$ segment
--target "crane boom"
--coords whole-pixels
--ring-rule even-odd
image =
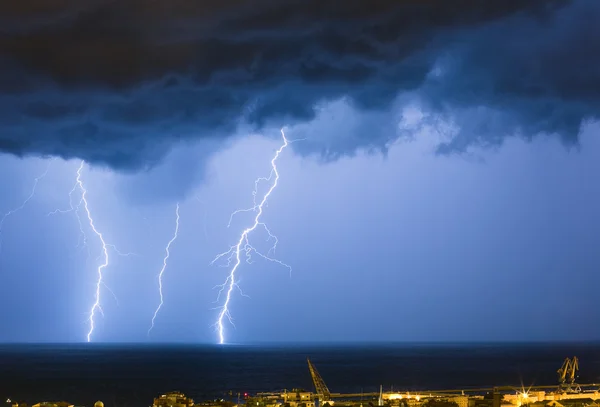
[[[576,377],[576,372],[579,370],[578,359],[577,357],[573,357],[571,363],[571,368],[569,378],[570,383],[573,384],[574,384]]]
[[[562,386],[566,381],[566,379],[567,375],[571,369],[571,362],[570,358],[566,357],[560,369],[557,370],[559,382]]]
[[[308,365],[311,376],[315,387],[316,393],[321,395],[323,400],[326,401],[331,399],[331,394],[327,386],[315,367],[312,363],[308,357],[307,359]]]
[[[559,392],[576,393],[581,392],[581,386],[575,383],[577,376],[577,372],[579,369],[579,363],[577,357],[573,357],[572,359],[566,358],[561,367],[557,372],[559,381]]]

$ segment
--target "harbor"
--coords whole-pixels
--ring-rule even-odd
[[[565,359],[562,365],[557,371],[557,384],[531,386],[517,385],[502,385],[491,387],[455,389],[438,389],[415,391],[386,389],[381,385],[378,392],[340,393],[331,391],[311,360],[307,359],[308,368],[314,388],[310,390],[295,388],[272,392],[261,392],[253,394],[245,392],[230,393],[228,398],[222,398],[197,402],[180,391],[171,391],[154,398],[151,407],[236,407],[240,406],[257,407],[432,407],[600,407],[600,384],[594,383],[582,384],[577,382],[579,366],[579,361],[577,357]],[[44,401],[34,404],[30,407],[81,407],[65,401],[55,402]],[[6,403],[14,407],[28,407],[27,404],[8,399]],[[106,407],[103,401],[97,401],[93,407]]]

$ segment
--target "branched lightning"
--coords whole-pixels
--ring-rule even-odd
[[[269,229],[260,219],[263,213],[263,209],[270,195],[277,186],[279,178],[276,162],[282,151],[287,147],[289,143],[282,128],[281,133],[283,140],[283,144],[276,152],[271,161],[271,171],[269,177],[261,177],[256,180],[253,195],[254,206],[250,208],[237,210],[231,214],[228,226],[230,226],[233,216],[242,212],[256,212],[252,226],[243,230],[236,245],[231,246],[229,250],[218,255],[214,259],[211,264],[222,258],[227,257],[227,268],[233,263],[233,266],[225,282],[217,287],[220,287],[217,298],[217,302],[224,290],[226,294],[224,302],[220,309],[217,320],[215,324],[218,332],[220,345],[224,343],[224,328],[223,321],[226,316],[228,320],[233,326],[233,321],[230,313],[229,306],[233,289],[238,288],[243,295],[236,279],[236,272],[241,262],[241,252],[244,252],[248,263],[252,263],[251,256],[253,253],[266,260],[277,263],[291,270],[290,266],[268,255],[275,250],[278,242],[277,238],[273,235]],[[259,227],[263,227],[269,236],[267,240],[273,239],[274,243],[269,252],[265,255],[256,250],[249,242],[249,234]],[[261,181],[268,182],[273,182],[259,203],[256,202],[258,187]]]
[[[17,207],[5,213],[0,220],[0,249],[1,247],[1,236],[2,230],[4,223],[8,217],[23,209],[27,204],[34,196],[36,192],[37,186],[40,180],[44,178],[48,174],[50,167],[52,163],[55,159],[51,159],[43,173],[34,179],[33,185],[30,193],[22,203]]]
[[[166,246],[165,251],[165,256],[163,259],[163,265],[158,275],[159,287],[160,302],[154,313],[153,318],[152,316],[151,326],[148,331],[148,337],[150,333],[154,326],[156,317],[164,302],[163,299],[163,285],[162,281],[163,275],[165,271],[170,254],[170,247],[178,237],[180,214],[179,216],[179,211],[180,207],[178,202],[176,208],[176,218],[174,235],[173,236]]]
[[[87,236],[83,228],[83,224],[79,215],[79,211],[83,203],[83,192],[81,180],[81,172],[83,168],[84,162],[83,160],[78,168],[76,181],[69,193],[69,209],[57,209],[53,211],[48,213],[47,216],[58,214],[64,214],[73,212],[78,222],[80,233],[78,244],[78,246],[81,241],[83,247],[87,247]],[[82,195],[79,200],[75,206],[73,199],[73,195],[78,188]]]
[[[91,214],[86,196],[88,194],[81,178],[81,173],[85,162],[82,161],[77,171],[76,186],[82,191],[81,199],[90,227],[99,239],[102,246],[102,256],[104,259],[103,263],[98,267],[97,272],[98,275],[96,285],[95,296],[95,300],[90,310],[90,314],[89,318],[90,328],[87,335],[87,342],[90,342],[95,326],[94,318],[96,311],[98,311],[103,314],[102,308],[100,304],[100,289],[103,284],[103,270],[108,266],[109,262],[108,246],[104,239],[103,235],[96,228],[93,218]]]
[[[62,210],[58,209],[47,214],[50,215],[61,213],[61,214],[73,212],[78,221],[80,232],[80,240],[83,239],[83,245],[87,247],[87,238],[83,227],[83,223],[79,214],[79,210],[83,208],[90,228],[98,238],[102,247],[101,253],[98,259],[103,259],[101,264],[97,267],[97,278],[95,288],[94,302],[89,312],[88,320],[90,327],[87,336],[87,342],[90,342],[95,326],[95,316],[97,311],[103,315],[103,310],[101,304],[101,287],[103,286],[113,295],[118,304],[118,301],[114,293],[106,284],[103,279],[103,271],[109,264],[109,249],[112,249],[117,255],[124,256],[128,256],[137,255],[134,253],[125,253],[121,252],[112,244],[106,242],[102,233],[97,229],[92,216],[87,199],[87,190],[84,185],[82,178],[82,171],[86,161],[81,161],[76,173],[76,181],[69,193],[69,209]],[[73,199],[73,195],[78,189],[81,193],[79,201],[75,204]]]

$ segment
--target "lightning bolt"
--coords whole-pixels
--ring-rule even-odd
[[[178,202],[176,205],[176,219],[174,235],[168,243],[165,249],[165,256],[163,259],[163,266],[158,275],[159,287],[160,302],[152,317],[151,326],[148,331],[148,337],[155,324],[155,320],[159,311],[164,303],[163,298],[163,285],[162,281],[163,275],[165,271],[170,254],[170,247],[178,237],[180,214],[179,216],[179,211],[180,207]]]
[[[24,208],[27,204],[34,196],[36,192],[37,186],[40,180],[44,178],[48,173],[51,165],[56,158],[52,158],[48,164],[44,172],[40,175],[34,179],[33,185],[30,193],[24,201],[17,207],[5,213],[0,220],[0,238],[1,236],[2,230],[4,223],[8,217],[18,212]],[[0,240],[0,249],[1,247],[1,238]]]
[[[80,233],[79,241],[77,247],[81,241],[83,243],[81,247],[87,247],[87,236],[83,228],[83,224],[79,215],[79,211],[83,203],[83,196],[81,196],[77,205],[74,205],[73,194],[79,189],[81,194],[83,195],[83,189],[80,188],[83,184],[79,181],[81,181],[81,172],[84,165],[84,161],[82,161],[76,173],[77,174],[76,181],[69,193],[69,209],[57,209],[53,211],[48,213],[47,216],[58,214],[65,214],[73,212],[78,222]],[[89,250],[88,253],[89,256]]]
[[[89,343],[95,327],[95,321],[94,319],[96,311],[104,313],[100,304],[101,286],[103,283],[103,270],[108,266],[109,262],[108,245],[104,239],[102,233],[97,230],[91,213],[87,199],[87,190],[84,185],[82,179],[82,172],[85,162],[81,161],[79,168],[78,167],[75,187],[79,188],[81,192],[81,199],[80,203],[82,203],[91,229],[101,242],[102,248],[102,256],[104,259],[103,263],[97,268],[97,275],[95,295],[95,300],[90,310],[89,320],[90,328],[86,337]]]
[[[240,288],[236,280],[236,272],[241,263],[241,251],[245,252],[247,262],[251,264],[251,255],[253,253],[266,260],[277,263],[291,270],[290,266],[280,261],[269,256],[270,252],[275,250],[278,240],[260,219],[263,213],[263,209],[270,195],[277,186],[279,178],[276,162],[282,152],[289,144],[289,143],[282,128],[281,133],[283,139],[283,143],[277,151],[271,161],[271,171],[269,177],[260,177],[255,182],[255,188],[253,192],[253,198],[254,206],[250,208],[237,210],[230,216],[229,226],[233,217],[237,214],[243,212],[256,212],[252,226],[243,230],[236,245],[231,246],[229,250],[216,256],[211,263],[211,265],[221,258],[227,256],[228,261],[226,266],[229,267],[233,261],[234,264],[227,278],[223,284],[218,286],[220,289],[217,298],[217,302],[224,290],[226,293],[225,300],[220,309],[215,325],[217,329],[219,338],[219,344],[225,343],[223,318],[227,317],[228,321],[233,325],[233,321],[230,313],[229,306],[232,292],[235,287]],[[269,237],[267,240],[274,239],[275,243],[266,255],[259,252],[249,243],[249,234],[257,229],[259,226],[263,227]],[[261,181],[272,182],[270,187],[261,200],[257,205],[256,200],[258,187]]]
[[[101,287],[103,286],[109,290],[116,300],[116,296],[104,282],[103,277],[103,272],[109,264],[109,249],[112,249],[117,254],[121,256],[128,256],[135,255],[135,253],[122,253],[112,244],[106,242],[102,233],[97,229],[90,210],[87,195],[88,192],[82,180],[82,172],[86,161],[82,160],[76,172],[76,181],[69,193],[69,209],[64,210],[58,209],[52,212],[48,213],[48,216],[59,213],[63,214],[73,212],[77,218],[81,235],[83,238],[83,245],[87,247],[87,239],[82,220],[79,214],[79,210],[83,208],[90,228],[98,238],[102,246],[100,258],[103,258],[103,262],[97,267],[97,278],[95,288],[94,302],[89,312],[88,320],[90,327],[86,337],[89,343],[95,328],[95,317],[97,312],[103,315],[103,310],[101,306]],[[81,194],[78,204],[74,204],[73,195],[78,189]]]

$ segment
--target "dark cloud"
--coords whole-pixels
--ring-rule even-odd
[[[216,140],[202,140],[191,145],[184,143],[173,148],[165,156],[160,164],[148,169],[131,174],[126,174],[116,179],[116,191],[129,202],[137,206],[170,203],[174,201],[184,201],[205,177],[210,156],[224,146]]]
[[[440,57],[438,72],[422,87],[422,96],[428,108],[455,120],[461,128],[452,141],[442,146],[441,150],[463,150],[473,144],[484,145],[499,144],[505,135],[514,134],[529,139],[541,133],[559,135],[566,144],[577,143],[581,127],[586,120],[598,118],[600,108],[600,3],[588,0],[573,1],[569,6],[547,18],[531,19],[524,15],[518,15],[473,29],[466,29],[453,34],[454,43],[448,46],[444,55]]]
[[[359,111],[385,111],[402,94],[416,95],[423,108],[468,124],[445,148],[463,149],[472,144],[498,143],[505,134],[557,133],[566,140],[576,140],[582,120],[595,117],[600,106],[600,4],[595,0],[459,0],[322,1],[318,0],[201,1],[97,0],[85,3],[67,0],[36,1],[25,0],[0,4],[0,150],[17,154],[50,154],[84,159],[122,169],[147,167],[157,162],[180,138],[217,138],[233,133],[241,123],[256,127],[300,123],[314,118],[323,102],[345,98]],[[341,153],[365,146],[384,144],[396,135],[389,132],[340,140],[335,146]],[[483,109],[488,113],[478,117],[482,125],[473,126],[473,113]],[[486,115],[499,118],[491,126]]]

